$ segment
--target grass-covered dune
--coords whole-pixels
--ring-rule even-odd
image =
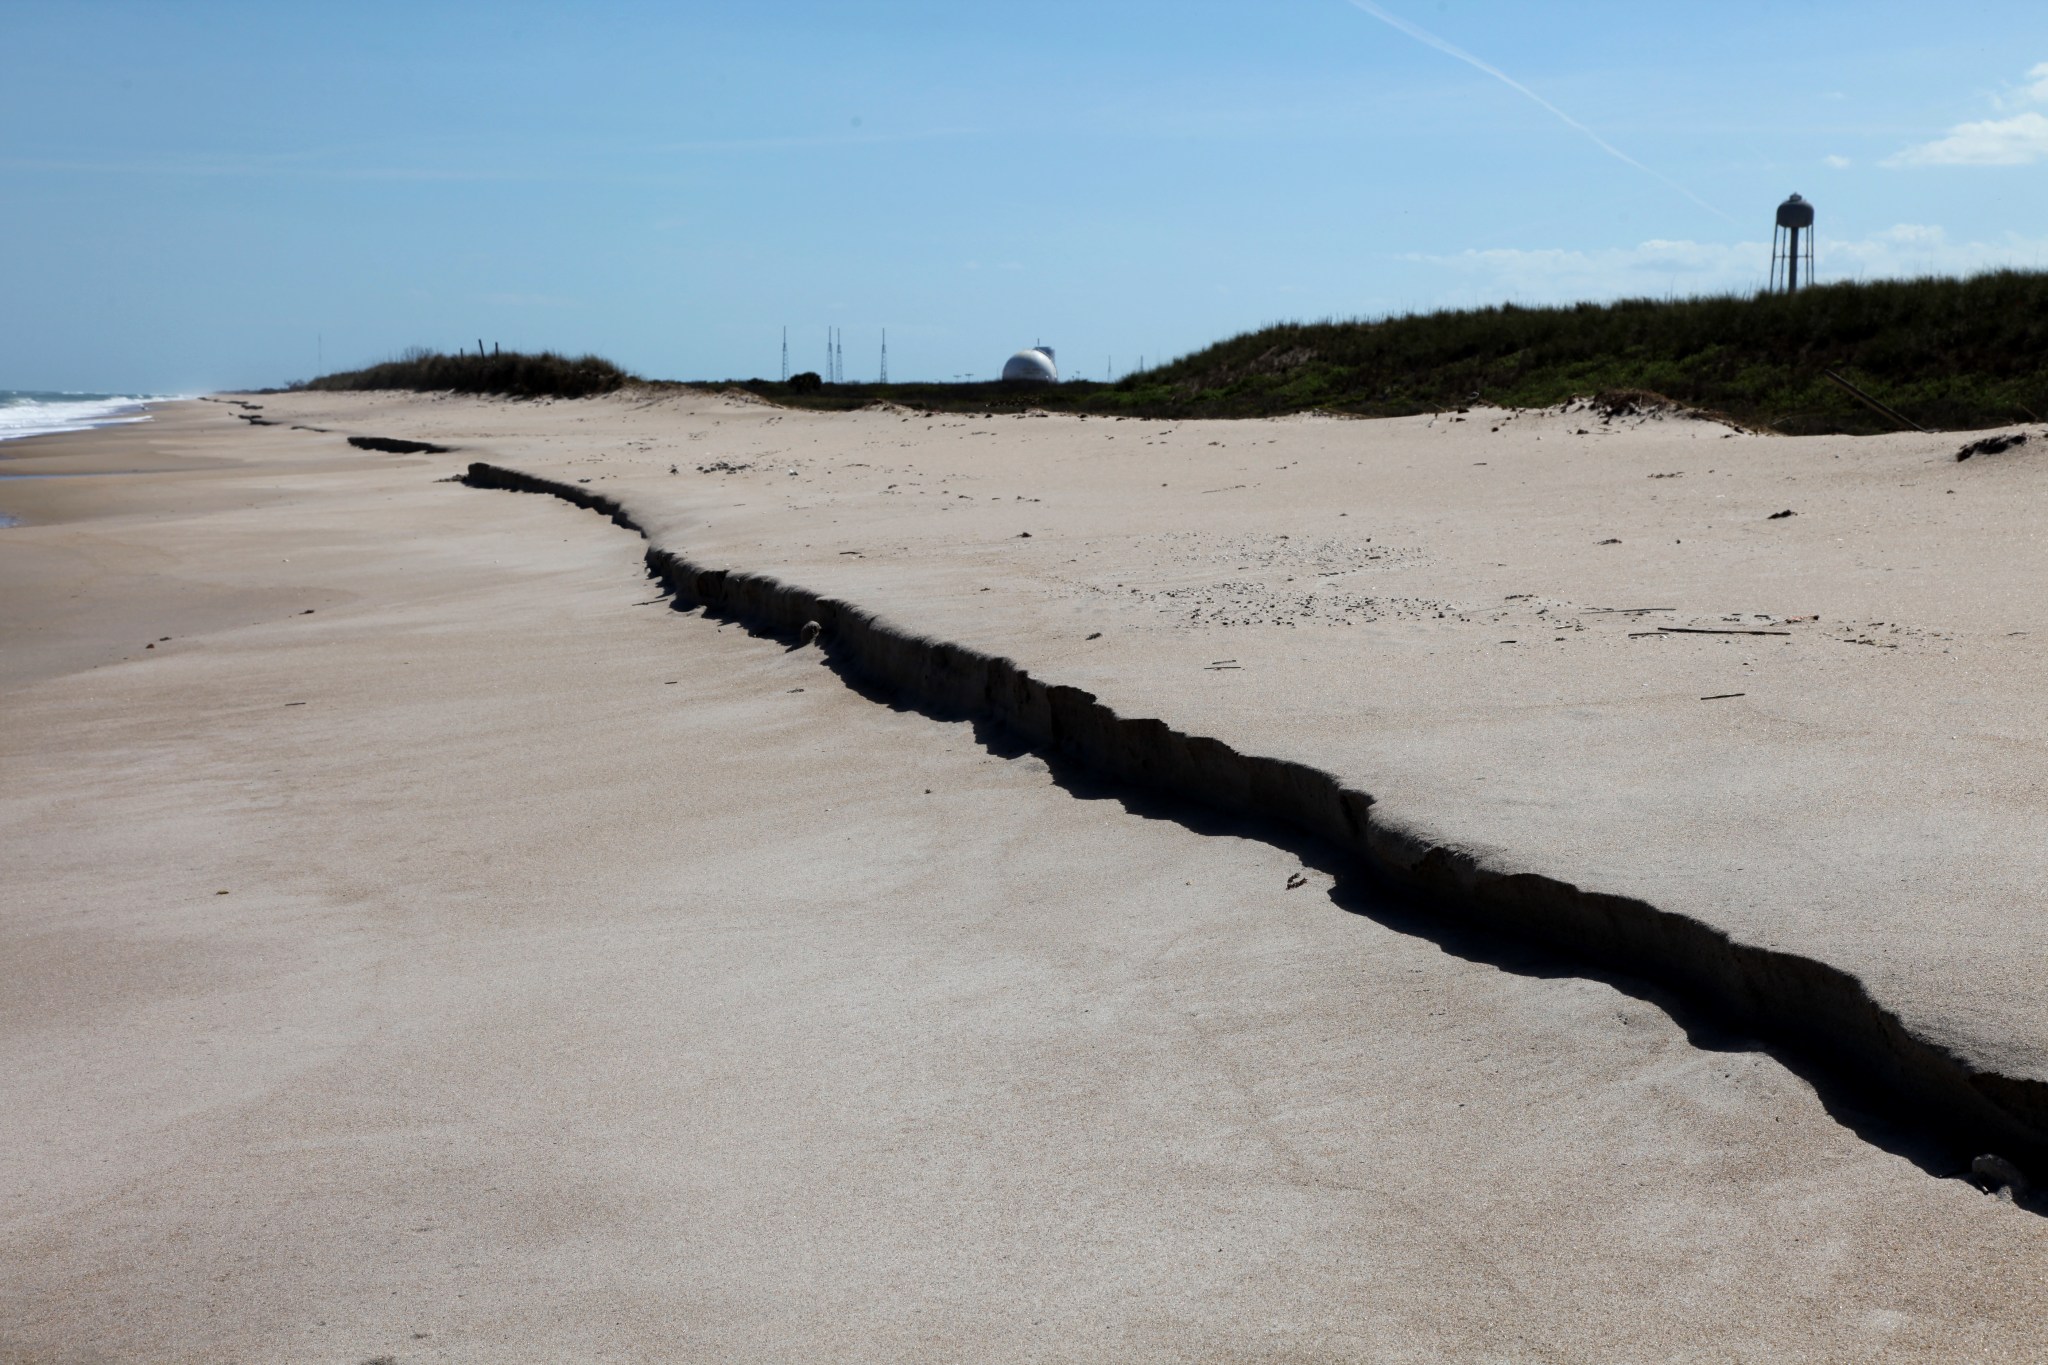
[[[1897,426],[1824,377],[1830,369],[1925,428],[1963,429],[2010,424],[2048,414],[2048,273],[2004,271],[1971,277],[1832,284],[1789,295],[1728,296],[1539,308],[1509,305],[1360,321],[1280,324],[1249,332],[1114,384],[828,385],[808,394],[759,380],[745,386],[776,400],[810,407],[852,407],[883,398],[914,406],[1005,410],[1026,407],[1160,417],[1243,417],[1319,409],[1374,415],[1401,415],[1459,406],[1474,400],[1534,408],[1612,390],[1646,390],[1786,433],[1877,432]]]
[[[589,355],[572,358],[549,352],[532,353],[450,354],[414,348],[395,360],[360,369],[323,376],[293,387],[323,391],[388,390],[434,391],[515,396],[576,398],[611,392],[635,378],[606,359]]]
[[[1793,434],[1888,431],[1899,425],[1826,377],[1830,370],[1921,427],[1954,430],[2001,426],[2048,415],[2048,272],[2001,271],[1976,276],[1825,285],[1797,293],[1538,307],[1508,305],[1365,320],[1279,324],[1252,331],[1111,384],[830,384],[749,380],[737,385],[789,406],[845,410],[884,400],[921,408],[1006,411],[1033,408],[1150,417],[1253,417],[1317,409],[1366,415],[1405,415],[1483,402],[1537,408],[1582,395],[1644,390],[1756,426]],[[448,354],[414,349],[395,361],[314,379],[296,387],[320,390],[400,389],[534,397],[582,398],[645,382],[600,357],[536,353]]]

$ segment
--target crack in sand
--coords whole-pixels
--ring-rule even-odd
[[[1737,941],[1717,928],[1647,903],[1488,863],[1484,855],[1378,812],[1374,798],[1307,764],[1239,752],[1218,740],[1175,730],[1157,718],[1124,718],[1087,691],[1038,679],[1014,661],[906,630],[864,609],[758,573],[709,568],[649,542],[647,572],[673,594],[678,608],[691,604],[793,645],[816,642],[832,669],[860,690],[878,689],[929,715],[992,722],[1030,747],[1071,760],[1095,777],[1297,831],[1408,893],[1421,893],[1432,921],[1540,944],[1584,968],[1644,980],[1721,1025],[1773,1043],[1786,1063],[1810,1081],[1841,1086],[1882,1107],[1904,1131],[1960,1152],[1994,1150],[2037,1168],[2048,1158],[2048,1084],[1977,1067],[1879,1005],[1855,976],[1816,959]],[[589,489],[479,462],[462,479],[471,487],[546,494],[598,513],[647,538],[622,503]]]

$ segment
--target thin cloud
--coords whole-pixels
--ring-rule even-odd
[[[0,171],[44,172],[189,178],[289,178],[332,181],[461,182],[581,182],[642,183],[664,179],[662,172],[609,173],[583,162],[567,169],[442,166],[338,165],[328,153],[276,155],[237,153],[206,153],[161,160],[112,160],[0,157]],[[976,136],[983,130],[963,127],[876,133],[853,132],[821,135],[698,140],[652,145],[638,150],[647,154],[753,153],[866,146]]]
[[[0,158],[0,170],[112,175],[165,176],[181,178],[287,178],[325,180],[367,180],[413,182],[469,182],[525,180],[542,178],[523,173],[420,167],[325,167],[295,164],[271,158],[244,158],[156,161],[101,161],[34,158]]]
[[[2022,107],[2032,104],[2048,104],[2048,62],[2042,62],[2030,69],[2023,84],[2000,98],[1997,102],[2001,107],[2008,108]]]
[[[667,153],[702,153],[804,150],[893,144],[979,136],[981,128],[953,127],[899,132],[772,136],[749,138],[691,140],[660,145],[650,150]]]
[[[580,306],[581,300],[571,296],[540,293],[502,292],[488,292],[478,296],[480,302],[490,306],[509,308],[571,308]]]
[[[1404,34],[1492,77],[1528,99],[1588,139],[1608,155],[1649,176],[1703,208],[1728,221],[1734,221],[1731,216],[1673,180],[1623,152],[1592,129],[1498,68],[1426,30],[1385,10],[1370,0],[1347,0],[1353,7]]]
[[[1763,286],[1772,248],[1766,241],[1724,243],[1653,239],[1633,246],[1594,249],[1526,248],[1477,249],[1447,254],[1409,254],[1402,259],[1436,268],[1461,284],[1445,298],[1468,301],[1475,293],[1527,303],[1563,303],[1586,299],[1741,292]],[[2048,237],[2026,238],[2013,233],[1994,241],[1953,241],[1940,225],[1902,224],[1861,238],[1820,238],[1816,251],[1820,281],[1911,277],[1930,274],[1965,275],[2003,267],[2036,268],[2048,257]]]
[[[1944,137],[1905,148],[1879,163],[1892,169],[1930,166],[1999,166],[2026,165],[2048,157],[2048,117],[2030,110],[2007,118],[1960,123],[1950,128]],[[2048,61],[2032,66],[2021,84],[1992,101],[1997,107],[2008,110],[2033,105],[2048,105]]]
[[[1880,163],[1888,167],[2026,165],[2048,156],[2048,118],[2034,111],[2001,120],[1989,120],[1957,125],[1943,138],[1904,149]]]

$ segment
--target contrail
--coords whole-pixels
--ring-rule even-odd
[[[1646,174],[1700,206],[1730,222],[1735,221],[1731,216],[1671,179],[1618,149],[1593,130],[1504,72],[1474,55],[1423,29],[1385,10],[1370,0],[1347,0],[1352,6],[1410,37],[1469,65],[1501,82],[1541,107],[1570,127],[1583,135],[1612,157]]]

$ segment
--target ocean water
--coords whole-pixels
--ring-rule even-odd
[[[8,390],[0,388],[0,441],[149,420],[145,405],[154,395],[131,395]]]

